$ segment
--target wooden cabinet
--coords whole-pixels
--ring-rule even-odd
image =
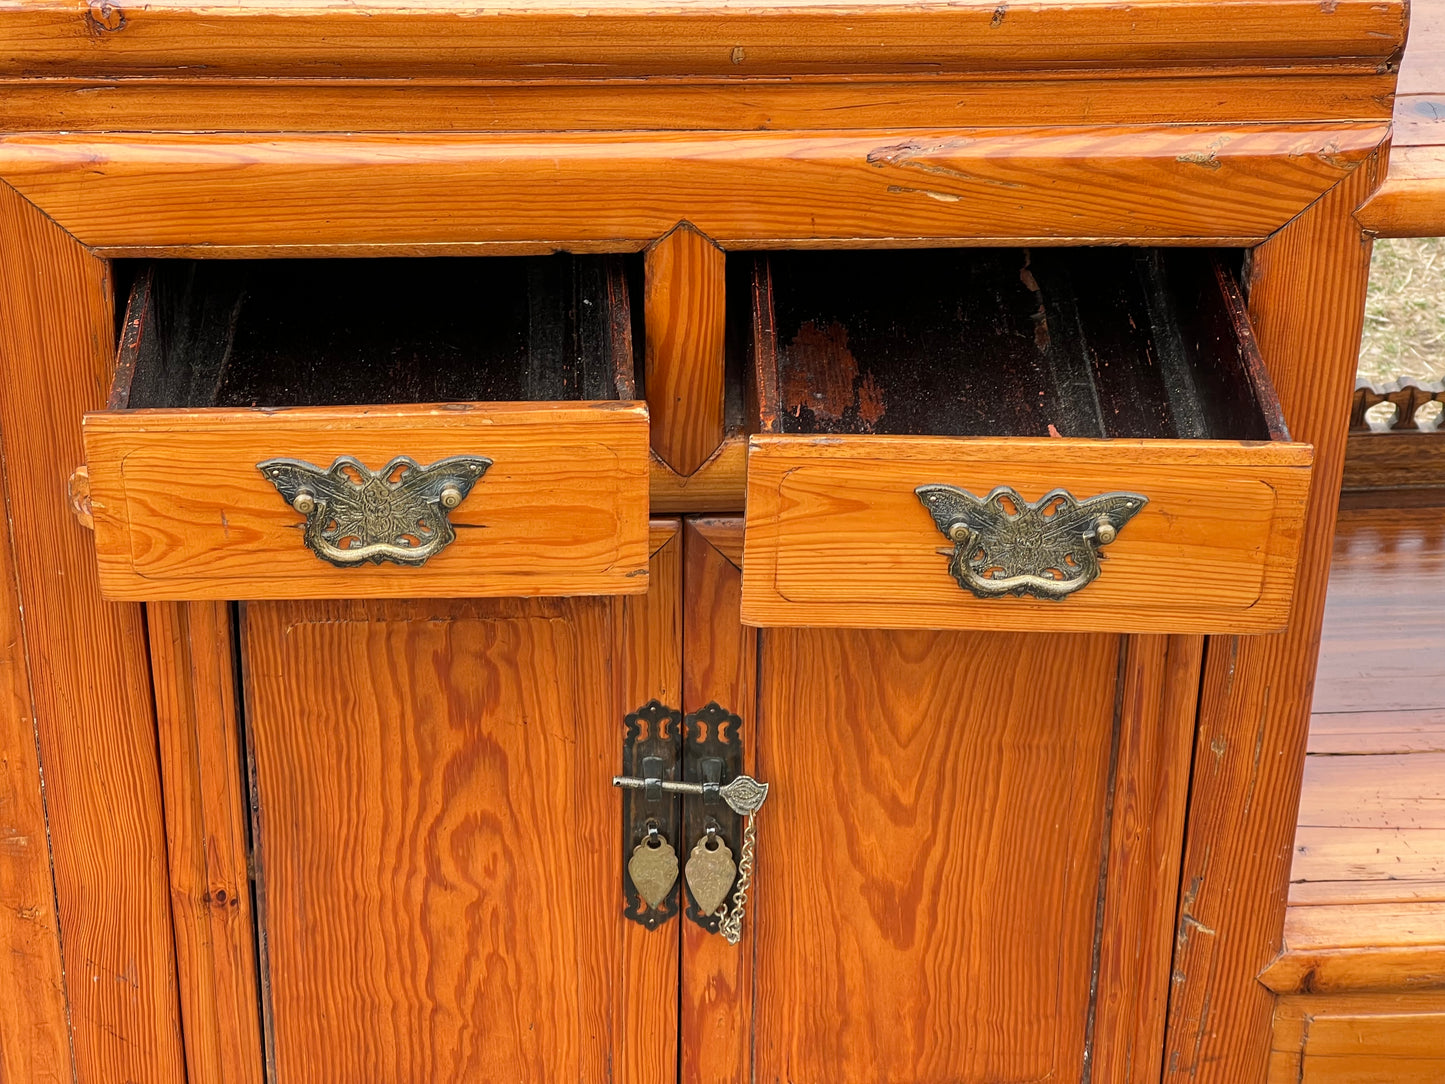
[[[1369,247],[1354,215],[1377,185],[1406,13],[1402,0],[1148,0],[1135,4],[965,2],[474,8],[360,6],[22,5],[0,19],[0,442],[9,537],[0,550],[0,685],[6,690],[0,867],[0,1078],[182,1084],[454,1080],[949,1084],[1030,1080],[1250,1084],[1264,1072],[1273,996],[1257,977],[1275,956]],[[629,718],[666,719],[679,764],[639,787],[683,867],[711,823],[741,862],[745,827],[711,805],[707,759],[684,745],[706,720],[738,771],[766,783],[739,945],[687,897],[683,872],[641,922],[629,857],[651,837],[612,777],[649,768],[625,751]],[[981,505],[995,524],[1074,532],[1065,543],[984,538]],[[666,799],[661,778],[705,789]]]
[[[1135,1047],[1135,1014],[1158,1014],[1166,988],[1171,926],[1154,902],[1177,881],[1198,641],[1094,635],[746,628],[740,624],[739,520],[654,521],[651,588],[645,597],[449,601],[250,602],[240,610],[239,632],[264,1030],[276,1081],[458,1079],[502,1064],[522,1079],[604,1079],[618,1057],[652,1080],[682,1057],[686,1079],[1016,1079],[1077,1076],[1099,1045]],[[720,698],[740,714],[747,767],[771,785],[758,819],[757,874],[739,947],[677,912],[655,929],[623,919],[621,856],[641,841],[624,837],[610,776],[617,770],[621,713],[643,692],[698,710]],[[684,860],[697,840],[670,839]]]

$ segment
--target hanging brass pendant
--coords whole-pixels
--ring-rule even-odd
[[[737,868],[731,851],[718,834],[713,833],[703,836],[692,850],[685,868],[686,882],[693,901],[704,915],[715,915],[726,901],[736,878]]]
[[[678,877],[679,865],[677,854],[665,838],[657,834],[649,834],[634,850],[628,864],[628,872],[633,884],[641,898],[653,909],[659,908],[668,897]]]

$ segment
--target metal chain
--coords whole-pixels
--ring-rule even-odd
[[[729,945],[737,945],[741,939],[743,918],[753,870],[756,834],[753,816],[748,816],[746,823],[741,853],[738,865],[738,878],[734,892],[731,913],[725,902],[715,914],[719,921],[719,931]]]

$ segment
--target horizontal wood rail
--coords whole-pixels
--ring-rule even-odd
[[[126,1],[8,0],[0,4],[0,77],[144,75],[175,68],[206,78],[240,75],[285,75],[521,78],[525,79],[780,75],[1039,70],[1066,68],[1161,69],[1184,66],[1246,65],[1261,68],[1316,62],[1336,70],[1379,68],[1400,48],[1405,32],[1404,0],[1233,0],[1223,21],[1216,0],[1080,0],[1011,5],[993,0],[874,0],[854,3],[847,17],[812,0],[776,0],[733,6],[717,2],[607,0],[594,6],[565,0],[460,8],[429,0],[317,0],[219,5],[180,0]]]
[[[1269,124],[1231,133],[1209,126],[895,130],[779,133],[574,133],[483,138],[432,133],[408,135],[29,134],[0,137],[0,177],[97,254],[297,255],[336,246],[371,246],[391,252],[475,251],[478,245],[509,245],[521,250],[628,251],[646,246],[684,220],[724,248],[1107,242],[1244,245],[1265,239],[1357,168],[1387,136],[1385,124]]]
[[[1409,504],[1445,504],[1445,426],[1440,426],[1445,414],[1427,415],[1420,409],[1431,402],[1445,403],[1445,382],[1412,382],[1405,378],[1375,387],[1361,378],[1353,396],[1342,489],[1346,504],[1357,508],[1396,503],[1405,491],[1410,491]],[[1370,420],[1367,412],[1380,404],[1389,404],[1395,409],[1391,418]]]

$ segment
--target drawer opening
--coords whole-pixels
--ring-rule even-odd
[[[159,261],[135,266],[108,409],[86,414],[82,427],[102,594],[116,600],[209,599],[507,597],[626,594],[646,591],[649,560],[649,415],[637,389],[627,258],[562,255],[531,257],[215,261]]]
[[[131,291],[109,406],[111,410],[385,405],[458,402],[634,400],[638,396],[627,270],[622,257],[557,255],[538,257],[259,260],[253,261],[157,260],[139,266]]]
[[[755,432],[774,434],[985,436],[1280,441],[1290,438],[1253,336],[1243,297],[1224,255],[1213,250],[1031,249],[772,253],[755,258],[752,283]]]

